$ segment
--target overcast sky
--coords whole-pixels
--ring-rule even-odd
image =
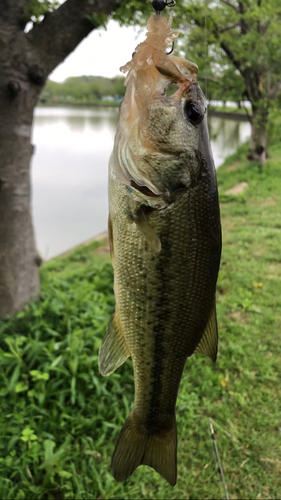
[[[139,29],[134,27],[120,27],[116,21],[111,20],[108,24],[107,30],[101,29],[95,30],[85,39],[81,43],[65,60],[63,63],[58,66],[50,76],[51,79],[60,82],[71,76],[90,75],[112,77],[117,75],[121,75],[119,68],[131,59],[132,54],[137,44],[144,40],[146,30],[143,30],[141,36]]]

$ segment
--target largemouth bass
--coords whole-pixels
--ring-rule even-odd
[[[204,95],[196,81],[197,65],[164,52],[177,34],[164,16],[154,15],[149,18],[147,40],[137,47],[132,59],[123,69],[128,72],[126,93],[120,109],[119,122],[109,169],[109,236],[114,275],[114,287],[116,308],[107,329],[100,351],[99,368],[102,375],[111,375],[130,355],[133,362],[135,386],[135,404],[121,431],[112,460],[112,472],[117,481],[126,480],[141,463],[154,468],[172,485],[176,484],[177,477],[176,454],[177,445],[175,408],[178,391],[186,359],[196,351],[216,360],[218,339],[216,314],[215,293],[221,253],[221,230],[215,168],[210,148],[206,117],[206,103]],[[168,97],[165,92],[172,83],[177,83],[177,91]]]

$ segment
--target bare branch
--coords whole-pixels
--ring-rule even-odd
[[[227,5],[238,13],[239,12],[237,7],[233,4],[230,2],[226,0],[219,0],[223,3]]]
[[[224,33],[234,28],[239,26],[239,23],[236,23],[228,25],[223,28],[219,29],[219,33]]]
[[[216,78],[208,76],[205,76],[201,74],[200,76],[200,80],[202,81],[206,81],[217,84],[217,85],[221,85],[221,81],[220,81]]]
[[[239,71],[242,76],[243,76],[243,71],[241,67],[241,63],[237,58],[234,53],[227,44],[223,41],[221,41],[220,44],[221,47],[226,54],[227,56],[234,65]]]
[[[93,14],[109,14],[120,5],[122,0],[66,0],[60,7],[51,13],[47,14],[42,22],[38,24],[26,35],[39,55],[44,73],[45,80],[53,69],[65,59],[90,32],[100,25],[93,17],[90,21],[87,17]]]
[[[243,104],[243,107],[247,116],[249,122],[252,123],[252,116],[249,112],[247,107]]]
[[[270,24],[270,20],[267,20],[267,21],[263,23],[259,23],[258,27],[258,31],[263,37],[267,32],[268,28]]]
[[[242,12],[242,14],[246,12],[244,3],[241,1],[238,2],[239,8],[240,9],[238,9],[241,14]]]
[[[275,99],[277,96],[281,91],[281,80],[280,80],[276,82],[276,83],[268,93],[268,97],[271,99]]]

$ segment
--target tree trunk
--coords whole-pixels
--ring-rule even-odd
[[[34,108],[41,89],[45,81],[36,56],[23,32],[0,24],[0,163],[0,315],[12,314],[23,307],[26,303],[39,294],[39,281],[38,258],[35,245],[31,211],[30,159],[32,154],[33,148],[30,142]]]
[[[266,161],[267,155],[267,151],[266,130],[269,112],[268,107],[257,107],[253,106],[252,109],[251,132],[250,141],[250,150],[248,155],[248,159],[258,161],[261,165]]]
[[[33,148],[30,142],[34,110],[39,94],[43,87],[50,72],[70,54],[75,48],[98,24],[96,20],[100,14],[107,14],[120,5],[121,0],[67,0],[58,8],[52,12],[48,12],[40,23],[35,23],[30,33],[24,33],[24,28],[30,17],[30,0],[4,0],[3,6],[0,1],[0,174],[0,316],[12,314],[21,308],[32,299],[39,296],[39,277],[38,266],[40,262],[35,245],[31,211],[30,163]]]
[[[38,258],[35,245],[31,211],[30,162],[32,151],[30,140],[33,110],[32,98],[24,110],[19,108],[17,116],[13,112],[13,98],[7,99],[0,94],[0,107],[1,111],[0,124],[0,251],[0,315],[11,314],[20,309],[29,301],[39,295],[39,287]],[[13,80],[15,87],[19,81]]]

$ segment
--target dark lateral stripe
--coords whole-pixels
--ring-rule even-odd
[[[160,234],[160,239],[163,246],[161,251],[157,259],[156,269],[158,285],[158,290],[157,300],[155,305],[157,321],[154,327],[154,345],[152,379],[152,389],[150,395],[150,409],[147,418],[147,426],[150,427],[158,423],[154,420],[157,419],[159,414],[155,409],[159,409],[163,395],[163,383],[162,379],[163,373],[163,362],[165,354],[164,342],[165,340],[164,332],[171,314],[169,297],[167,293],[165,284],[169,275],[169,267],[171,256],[169,233],[169,226],[168,223],[165,229],[165,234]]]

